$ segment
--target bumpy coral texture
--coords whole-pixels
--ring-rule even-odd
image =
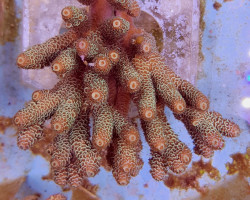
[[[157,49],[154,37],[142,29],[137,28],[133,22],[134,18],[139,16],[140,10],[138,3],[134,0],[77,0],[86,6],[82,8],[71,6],[64,8],[61,13],[66,26],[69,30],[65,33],[50,39],[42,44],[35,45],[18,56],[17,65],[24,69],[39,69],[49,65],[59,78],[59,82],[52,89],[35,91],[30,102],[14,116],[14,122],[19,129],[17,143],[19,147],[24,150],[29,149],[37,141],[44,137],[43,130],[45,121],[51,119],[51,126],[55,133],[53,142],[48,149],[51,156],[51,166],[55,182],[62,186],[69,185],[73,187],[79,187],[86,178],[95,176],[103,162],[105,160],[118,184],[127,185],[132,177],[136,176],[143,167],[143,160],[139,157],[142,149],[141,135],[135,122],[129,118],[129,109],[131,101],[137,106],[142,129],[146,140],[151,150],[151,157],[149,161],[151,168],[150,173],[155,180],[160,181],[171,171],[178,174],[184,172],[191,160],[192,155],[190,149],[178,139],[178,135],[173,132],[164,113],[164,106],[169,107],[177,119],[183,122],[191,136],[195,145],[194,152],[205,157],[211,157],[215,150],[223,149],[224,143],[222,136],[233,137],[239,135],[240,131],[239,127],[231,121],[223,118],[219,113],[209,111],[209,101],[206,96],[199,91],[187,81],[183,80],[172,71],[165,63]],[[90,126],[91,120],[93,125],[92,130]]]

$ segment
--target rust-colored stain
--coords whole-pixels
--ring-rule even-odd
[[[249,185],[247,180],[237,175],[228,181],[224,181],[220,184],[215,186],[211,189],[205,194],[201,195],[199,198],[193,199],[196,200],[240,200],[244,200],[249,199],[250,191]]]
[[[44,128],[43,132],[45,137],[39,141],[35,143],[36,144],[32,147],[31,148],[32,153],[36,155],[40,155],[46,159],[46,160],[50,161],[50,157],[51,157],[47,150],[48,144],[51,144],[53,140],[57,133],[56,133],[49,128]]]
[[[0,199],[3,200],[13,200],[14,198],[14,197],[19,190],[22,184],[25,182],[26,178],[24,177],[20,177],[20,178],[13,180],[4,182],[0,184]]]
[[[213,5],[214,9],[218,11],[222,6],[222,4],[216,1]]]
[[[110,161],[108,159],[107,153],[107,149],[105,150],[103,150],[100,152],[101,160],[100,162],[102,167],[107,171],[111,171],[112,169],[112,167]]]
[[[214,9],[218,11],[219,11],[219,10],[222,6],[222,4],[216,1],[213,5]],[[234,1],[232,0],[223,0],[223,3]]]
[[[98,191],[98,186],[94,186],[92,185],[88,182],[89,183],[85,183],[84,187],[80,187],[76,189],[72,189],[72,196],[71,200],[100,200],[100,198],[96,195],[97,189]],[[90,186],[86,187],[87,185],[85,184],[90,184],[88,185]]]
[[[41,196],[40,194],[31,194],[33,195],[29,195],[23,198],[22,200],[39,200]]]
[[[206,163],[201,160],[197,162],[193,162],[192,167],[183,174],[179,176],[170,174],[168,178],[164,181],[165,185],[171,189],[195,189],[200,192],[201,196],[193,200],[226,200],[233,199],[242,200],[249,199],[250,193],[250,188],[246,177],[250,177],[250,148],[247,148],[246,153],[238,153],[231,155],[232,159],[233,159],[232,163],[227,163],[226,167],[228,171],[227,175],[231,175],[238,174],[228,180],[217,184],[211,187],[212,186],[201,187],[199,184],[199,179],[206,173],[212,179],[217,181],[221,179],[219,171],[211,165],[211,161]]]
[[[231,163],[226,163],[226,167],[228,171],[227,175],[233,175],[237,174],[238,175],[232,177],[225,181],[211,188],[205,193],[202,194],[201,197],[197,198],[197,200],[211,200],[209,199],[218,200],[229,200],[233,199],[242,200],[249,199],[250,193],[250,187],[246,177],[250,177],[250,148],[248,147],[246,151],[246,153],[236,153],[231,155],[231,156],[233,160]]]
[[[42,180],[53,181],[53,177],[51,169],[50,171],[47,175],[43,176],[42,175]],[[65,191],[69,191],[67,190],[65,189]],[[64,189],[63,187],[62,189]]]
[[[199,40],[199,60],[201,63],[204,59],[204,55],[202,51],[202,43],[203,35],[205,28],[206,25],[204,20],[205,10],[206,4],[206,0],[200,0],[200,14],[199,25],[200,29]]]
[[[0,152],[3,152],[4,145],[5,144],[1,142],[0,145]],[[3,160],[3,159],[2,158],[2,160]]]
[[[0,44],[4,44],[7,42],[13,42],[18,35],[18,30],[20,19],[19,20],[16,16],[15,7],[15,1],[13,0],[1,0],[0,3]]]
[[[184,174],[180,175],[169,174],[169,176],[164,180],[164,184],[171,189],[186,189],[184,190],[190,189],[194,189],[201,193],[205,193],[207,192],[207,188],[205,187],[201,187],[199,184],[199,179],[206,173],[210,178],[215,180],[217,181],[221,179],[220,173],[219,172],[216,168],[212,166],[212,161],[206,162],[205,163],[202,159],[200,160],[192,163],[192,167],[185,172]]]
[[[233,159],[232,163],[226,163],[226,167],[228,171],[228,174],[231,175],[238,173],[240,176],[249,177],[250,177],[250,147],[248,147],[246,151],[246,153],[242,154],[243,153],[238,153],[231,155],[232,159]]]
[[[0,133],[3,134],[7,128],[13,125],[12,120],[12,118],[1,116],[0,117]]]

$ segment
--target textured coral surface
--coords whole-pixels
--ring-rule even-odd
[[[192,158],[191,151],[178,137],[171,128],[164,113],[164,106],[169,107],[177,119],[183,122],[194,142],[194,152],[207,158],[212,156],[215,150],[220,150],[225,146],[222,136],[235,137],[239,135],[240,131],[239,127],[231,121],[223,118],[220,114],[214,111],[209,111],[209,100],[189,82],[180,78],[166,65],[164,59],[158,51],[154,37],[142,29],[135,26],[133,20],[140,15],[140,9],[138,3],[134,0],[77,0],[87,6],[79,8],[72,6],[65,7],[61,13],[68,31],[45,42],[34,46],[19,55],[17,59],[17,65],[24,69],[39,69],[50,65],[52,70],[60,80],[53,89],[35,91],[30,102],[14,116],[14,122],[18,129],[18,136],[17,145],[24,150],[29,149],[37,140],[41,140],[44,136],[43,129],[45,121],[50,119],[51,127],[56,133],[53,143],[48,144],[48,151],[51,155],[51,167],[55,182],[60,185],[80,186],[85,177],[95,177],[104,161],[108,164],[117,183],[121,185],[127,185],[132,177],[137,176],[143,165],[140,155],[142,148],[141,136],[145,138],[151,150],[151,157],[149,161],[151,168],[150,173],[155,180],[160,181],[164,179],[170,171],[178,174],[184,172]],[[137,106],[140,122],[144,135],[140,135],[136,124],[127,116],[131,100]]]

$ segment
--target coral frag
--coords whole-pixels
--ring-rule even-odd
[[[223,149],[224,143],[222,136],[233,137],[238,136],[240,132],[239,127],[231,121],[223,118],[219,113],[209,111],[209,99],[188,82],[181,79],[165,64],[164,59],[158,52],[153,36],[134,25],[133,20],[140,15],[139,4],[134,0],[77,0],[87,6],[79,8],[72,6],[65,7],[61,13],[68,31],[45,42],[34,46],[19,55],[17,59],[17,65],[23,69],[39,69],[51,64],[51,69],[55,72],[60,80],[51,90],[40,90],[33,93],[31,101],[15,115],[14,122],[18,129],[17,145],[24,150],[28,149],[37,141],[44,137],[43,131],[44,121],[51,119],[51,127],[57,133],[52,144],[47,147],[51,155],[51,166],[56,183],[63,186],[68,184],[74,187],[78,187],[84,178],[96,176],[104,160],[108,163],[118,184],[127,185],[132,177],[136,177],[144,164],[140,156],[142,144],[139,132],[137,127],[128,116],[129,105],[132,100],[137,107],[144,135],[151,150],[151,157],[149,161],[151,168],[150,172],[153,178],[158,181],[163,180],[170,170],[175,173],[182,173],[190,162],[192,155],[190,149],[182,142],[178,138],[171,128],[164,113],[164,107],[168,106],[172,111],[177,119],[184,123],[194,142],[194,152],[207,158],[212,156],[215,150]],[[93,118],[93,130],[90,134],[90,122]]]

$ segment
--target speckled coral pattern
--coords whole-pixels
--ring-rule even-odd
[[[51,165],[53,168],[57,168],[64,167],[68,164],[69,164],[71,157],[71,149],[68,136],[67,134],[59,134],[55,137],[54,141],[53,146],[54,144],[54,150],[52,154],[51,161]]]
[[[178,174],[185,171],[192,159],[192,154],[187,145],[180,141],[168,122],[164,112],[164,106],[169,107],[177,119],[183,122],[192,138],[195,146],[194,152],[205,157],[211,157],[215,150],[220,150],[225,146],[222,136],[233,137],[239,135],[240,131],[239,127],[231,121],[223,118],[219,113],[209,111],[209,99],[190,83],[175,74],[165,63],[164,59],[158,51],[154,37],[134,25],[134,18],[140,14],[139,4],[134,0],[78,0],[81,4],[89,6],[84,8],[71,6],[64,8],[61,13],[68,32],[50,39],[42,44],[35,45],[19,55],[17,59],[17,65],[24,69],[39,69],[49,65],[58,77],[59,81],[52,89],[35,91],[30,102],[14,116],[14,122],[18,129],[18,146],[25,150],[30,148],[35,142],[43,137],[43,127],[46,120],[51,120],[51,126],[56,135],[54,141],[47,146],[51,156],[51,165],[54,181],[61,186],[79,187],[85,178],[94,176],[99,172],[103,159],[107,162],[112,173],[118,184],[123,185],[128,185],[132,177],[137,176],[142,167],[144,162],[139,156],[142,149],[141,134],[135,121],[129,117],[130,104],[132,100],[137,108],[138,112],[145,138],[150,147],[151,155],[149,162],[151,168],[150,172],[153,178],[158,181],[164,180],[170,171]],[[96,12],[100,7],[107,12]],[[89,121],[93,121],[93,126],[91,130]]]
[[[54,60],[60,51],[64,49],[71,44],[77,39],[77,33],[73,30],[71,30],[63,34],[50,39],[44,43],[36,45],[26,51],[18,56],[17,61],[17,65],[22,68],[29,69],[38,69],[50,64],[50,62]]]

